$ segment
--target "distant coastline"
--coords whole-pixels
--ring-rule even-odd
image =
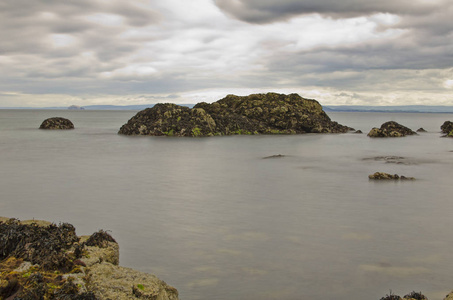
[[[453,113],[453,106],[440,106],[418,105],[392,106],[366,106],[344,105],[334,106],[333,105],[322,106],[325,112],[363,112],[386,113]],[[80,106],[80,110],[113,110],[117,111],[122,110],[141,110],[152,107],[156,104],[144,104],[142,105],[94,105]],[[0,107],[0,109],[25,109],[48,110],[75,110],[70,108],[71,107]],[[177,104],[191,108],[196,104]]]
[[[322,106],[326,112],[367,112],[390,113],[453,113],[453,106],[439,106],[417,105],[393,106],[364,106],[344,105],[339,106]]]

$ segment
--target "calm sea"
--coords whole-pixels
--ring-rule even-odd
[[[379,299],[391,291],[402,296],[412,291],[422,291],[430,300],[441,299],[453,288],[453,181],[453,139],[440,138],[440,124],[453,118],[452,114],[330,113],[332,120],[363,130],[364,134],[261,136],[242,136],[199,138],[134,137],[117,135],[118,130],[136,111],[86,111],[0,110],[0,215],[25,219],[40,219],[74,224],[79,235],[90,234],[100,229],[109,230],[120,244],[120,264],[155,274],[179,290],[181,299],[261,299]],[[416,130],[422,126],[429,132],[414,136],[396,139],[369,139],[365,133],[390,119]],[[43,120],[55,116],[66,117],[73,121],[76,129],[69,131],[47,131],[37,129]],[[416,182],[374,182],[368,180],[368,175],[377,171],[416,177]],[[404,164],[397,164],[374,159],[383,156],[402,156]],[[262,159],[278,153],[286,157]]]

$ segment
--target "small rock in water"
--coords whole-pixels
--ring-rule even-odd
[[[397,174],[392,174],[381,172],[375,172],[375,173],[368,176],[370,178],[368,179],[377,180],[415,180],[415,178],[413,177],[400,176]]]
[[[263,159],[276,158],[281,158],[286,156],[284,155],[279,154],[277,155],[273,155],[265,157],[263,157]]]
[[[407,135],[413,135],[417,134],[417,133],[406,127],[398,123],[393,121],[388,121],[390,122],[383,123],[380,128],[372,128],[368,134],[369,137],[403,137]]]
[[[416,131],[419,132],[427,132],[424,128],[420,128]]]
[[[43,121],[39,128],[40,129],[48,129],[57,130],[74,129],[74,125],[73,124],[70,120],[60,117],[52,117],[54,118],[49,118]]]

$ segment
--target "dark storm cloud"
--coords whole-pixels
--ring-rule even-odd
[[[278,1],[268,0],[215,0],[218,7],[228,14],[240,20],[252,23],[267,23],[284,20],[292,17],[296,15],[319,14],[330,17],[339,18],[346,18],[373,14],[378,13],[388,13],[402,15],[420,15],[428,13],[438,8],[439,4],[434,4],[429,1],[403,0],[383,0],[379,1],[373,0],[344,0],[340,1],[336,0],[282,0]]]

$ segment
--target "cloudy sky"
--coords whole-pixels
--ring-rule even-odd
[[[212,102],[231,94],[244,95],[260,92],[298,93],[303,97],[316,99],[323,105],[404,105],[408,104],[453,105],[453,0],[189,0],[33,0],[1,0],[0,5],[0,107],[53,106],[104,104],[126,105],[165,102],[181,103]]]

